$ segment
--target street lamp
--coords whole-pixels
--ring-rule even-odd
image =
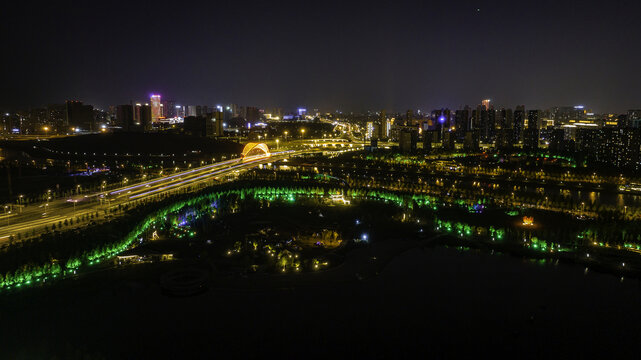
[[[284,131],[285,142],[287,139],[288,131]]]
[[[9,218],[10,219],[9,215],[11,212],[10,210],[8,211],[9,206],[6,206],[5,204],[4,209],[5,215],[7,219],[7,226],[9,226],[9,220],[10,222]]]
[[[66,201],[74,203],[73,204],[74,209],[73,212],[73,216],[77,215],[76,214],[76,203],[79,201],[74,199],[69,199]]]
[[[276,139],[277,150],[279,150],[279,139]]]

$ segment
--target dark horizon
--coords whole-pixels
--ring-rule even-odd
[[[606,6],[601,2],[579,1],[522,3],[478,1],[430,4],[407,2],[383,5],[364,3],[310,5],[293,3],[216,2],[205,4],[146,2],[107,4],[10,4],[5,13],[2,36],[6,51],[0,107],[4,111],[32,108],[76,98],[99,108],[142,100],[154,91],[183,105],[209,105],[233,103],[242,105],[294,109],[298,106],[356,112],[381,110],[396,111],[474,106],[487,97],[499,106],[545,109],[555,106],[583,105],[597,113],[621,113],[641,107],[641,74],[638,70],[641,38],[634,15],[641,10],[639,3],[623,2]]]

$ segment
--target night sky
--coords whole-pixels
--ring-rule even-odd
[[[523,103],[528,109],[583,104],[597,112],[621,112],[641,106],[641,6],[638,1],[576,1],[463,1],[415,2],[392,1],[381,4],[371,1],[355,2],[303,1],[290,3],[229,1],[213,1],[203,4],[182,1],[102,2],[86,1],[52,1],[45,5],[27,1],[3,6],[1,25],[3,57],[0,109],[13,110],[76,99],[101,107],[144,99],[154,91],[183,105],[231,103],[264,107],[280,106],[286,109],[300,106],[341,111],[428,109],[478,104],[482,98],[491,98],[495,104],[512,107]]]

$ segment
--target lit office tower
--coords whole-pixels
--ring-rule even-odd
[[[152,94],[150,98],[151,110],[151,117],[152,123],[156,123],[157,122],[159,118],[163,116],[162,112],[161,101],[161,96],[159,95]]]
[[[374,123],[372,122],[367,122],[366,125],[366,140],[369,140],[373,138],[374,136]]]
[[[185,107],[180,105],[175,105],[175,109],[176,117],[183,118],[185,117]]]
[[[140,125],[140,118],[141,120],[140,111],[142,104],[140,103],[136,103],[134,107],[134,124],[136,125]]]
[[[489,110],[490,108],[490,104],[491,100],[489,99],[484,99],[486,100],[482,100],[481,104],[484,108],[485,110]]]

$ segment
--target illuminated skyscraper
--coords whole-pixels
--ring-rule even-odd
[[[136,125],[140,125],[141,117],[140,112],[142,104],[140,103],[136,103],[134,107],[134,124]]]
[[[161,96],[159,95],[152,94],[150,98],[151,110],[151,117],[152,123],[156,123],[157,122],[159,118],[163,116],[162,112],[161,101]]]
[[[184,118],[185,116],[185,107],[180,105],[175,105],[175,112],[177,117]]]
[[[481,104],[484,108],[485,110],[489,110],[490,108],[490,104],[491,100],[489,99],[484,99],[486,100],[482,100]]]
[[[371,140],[374,135],[374,123],[372,122],[367,122],[366,125],[366,140]]]

